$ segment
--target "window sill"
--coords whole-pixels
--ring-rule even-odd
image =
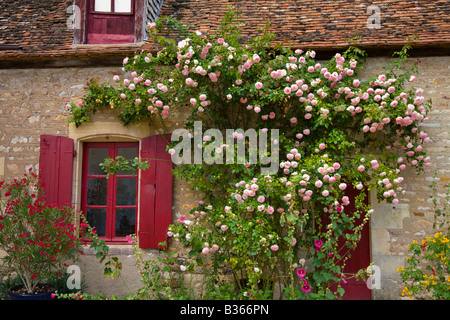
[[[142,42],[129,43],[109,44],[73,44],[71,45],[71,49],[78,50],[92,49],[101,48],[118,48],[116,47],[123,48],[134,48],[138,49],[142,47],[145,43],[145,41],[140,41]]]

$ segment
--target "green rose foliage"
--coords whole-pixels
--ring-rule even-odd
[[[124,60],[125,80],[116,75],[114,85],[92,83],[83,104],[71,106],[72,120],[78,127],[101,106],[118,109],[120,121],[125,125],[157,120],[163,123],[174,114],[182,112],[188,115],[184,128],[192,133],[195,121],[201,121],[203,133],[210,129],[255,130],[259,136],[266,131],[272,144],[265,154],[272,159],[279,158],[279,170],[273,175],[261,175],[262,158],[252,162],[248,154],[232,163],[219,162],[226,151],[237,155],[237,144],[228,145],[213,139],[203,139],[202,148],[209,148],[217,161],[211,164],[184,164],[175,167],[174,173],[178,178],[185,179],[204,197],[199,205],[171,226],[168,234],[189,250],[189,256],[199,264],[210,268],[209,274],[220,282],[219,276],[226,270],[233,275],[238,296],[242,298],[269,298],[275,282],[283,284],[286,298],[340,298],[344,292],[346,279],[364,274],[346,275],[343,270],[372,211],[367,201],[368,190],[376,190],[377,198],[396,204],[401,191],[402,171],[409,167],[419,172],[430,163],[423,146],[430,138],[418,127],[426,118],[432,103],[424,101],[423,90],[412,88],[416,66],[406,67],[408,45],[396,54],[396,59],[384,68],[384,73],[364,80],[358,78],[358,70],[362,68],[366,54],[354,46],[324,62],[317,61],[315,52],[274,44],[275,34],[269,32],[269,25],[253,38],[243,37],[238,20],[239,14],[230,9],[215,33],[207,35],[191,31],[173,19],[161,19],[149,26],[150,35],[159,48],[158,53],[140,52]],[[307,258],[308,264],[297,263],[300,256]],[[348,197],[349,189],[354,190],[356,197]],[[279,130],[276,138],[272,130]],[[169,149],[173,153],[176,142]]]

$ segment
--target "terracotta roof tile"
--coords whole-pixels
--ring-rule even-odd
[[[358,35],[362,45],[368,48],[375,47],[384,48],[405,43],[404,36],[419,35],[415,45],[421,47],[450,47],[450,6],[448,1],[425,0],[415,1],[381,0],[377,1],[367,0],[337,0],[333,1],[307,0],[298,1],[292,0],[229,1],[209,0],[165,0],[159,15],[166,16],[171,15],[178,19],[194,25],[202,32],[211,32],[217,28],[229,5],[234,5],[242,11],[243,32],[245,36],[256,36],[258,27],[263,27],[268,20],[272,22],[271,30],[277,34],[280,42],[288,38],[295,46],[317,50],[346,48],[349,44],[349,39]],[[94,55],[107,55],[124,56],[144,47],[149,48],[149,44],[116,45],[106,46],[73,45],[73,31],[68,28],[66,23],[69,16],[66,9],[73,4],[73,0],[0,0],[0,59],[38,58],[88,57]],[[373,12],[367,13],[367,8],[375,4],[380,11],[380,29],[370,29],[367,24]]]

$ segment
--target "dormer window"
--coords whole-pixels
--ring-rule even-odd
[[[101,13],[99,12],[108,13],[126,13],[130,14],[132,13],[132,9],[133,1],[129,0],[94,0],[94,12]]]
[[[77,8],[79,8],[79,15],[75,14],[75,19],[78,19],[76,25],[79,26],[75,29],[74,38],[74,43],[81,44],[128,44],[137,43],[144,40],[146,36],[146,26],[148,22],[153,22],[158,17],[163,1],[164,0],[79,0],[75,2]]]
[[[86,40],[87,44],[106,44],[129,43],[135,43],[135,25],[136,21],[135,14],[135,0],[91,0],[87,17]]]

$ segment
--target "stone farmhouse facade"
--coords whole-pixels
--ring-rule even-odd
[[[337,52],[345,50],[355,36],[359,38],[359,45],[369,53],[363,76],[376,75],[390,60],[393,52],[405,44],[405,36],[417,35],[411,54],[411,62],[420,61],[418,66],[420,73],[414,86],[423,88],[425,97],[433,100],[433,108],[424,129],[432,139],[427,148],[433,164],[420,176],[406,172],[404,183],[406,191],[396,206],[371,200],[375,211],[370,220],[368,256],[380,272],[380,286],[370,291],[370,299],[402,299],[400,279],[396,271],[408,255],[408,243],[433,233],[434,212],[429,185],[436,178],[439,199],[445,198],[445,186],[450,180],[450,19],[449,1],[421,0],[339,0],[335,1],[283,0],[239,1],[193,0],[1,0],[0,5],[0,180],[8,180],[21,175],[29,168],[52,167],[47,182],[53,185],[55,199],[68,201],[78,209],[85,208],[89,161],[85,158],[99,148],[106,152],[119,152],[121,148],[132,153],[141,152],[150,145],[159,153],[158,142],[150,139],[159,134],[161,128],[157,124],[123,127],[111,111],[98,113],[91,122],[76,128],[68,123],[67,103],[80,101],[91,78],[101,82],[111,81],[114,75],[121,74],[122,60],[138,50],[155,50],[146,39],[145,25],[160,16],[172,16],[193,25],[202,33],[210,33],[218,26],[228,6],[233,5],[242,11],[245,35],[251,36],[269,20],[280,41],[286,41],[293,46],[315,50],[319,58],[327,59]],[[186,182],[160,176],[170,197],[163,200],[166,214],[160,227],[150,224],[149,229],[142,231],[151,239],[143,250],[150,256],[156,252],[154,241],[166,237],[160,228],[192,209],[200,198]],[[94,293],[101,291],[107,296],[114,294],[121,296],[129,293],[122,281],[103,278],[103,269],[87,247],[80,264],[87,292]],[[118,256],[123,264],[123,277],[132,291],[140,287],[139,275],[134,265],[133,251],[122,236],[110,236],[110,253]],[[133,231],[138,222],[144,224],[148,222],[141,220],[144,198],[135,195],[144,192],[143,185],[136,177],[129,177],[134,184],[135,203],[124,205],[122,217],[132,220],[121,232]],[[168,123],[170,129],[183,126],[183,115],[176,115]],[[153,208],[154,221],[158,226],[158,209]],[[64,150],[57,159],[49,153]]]

